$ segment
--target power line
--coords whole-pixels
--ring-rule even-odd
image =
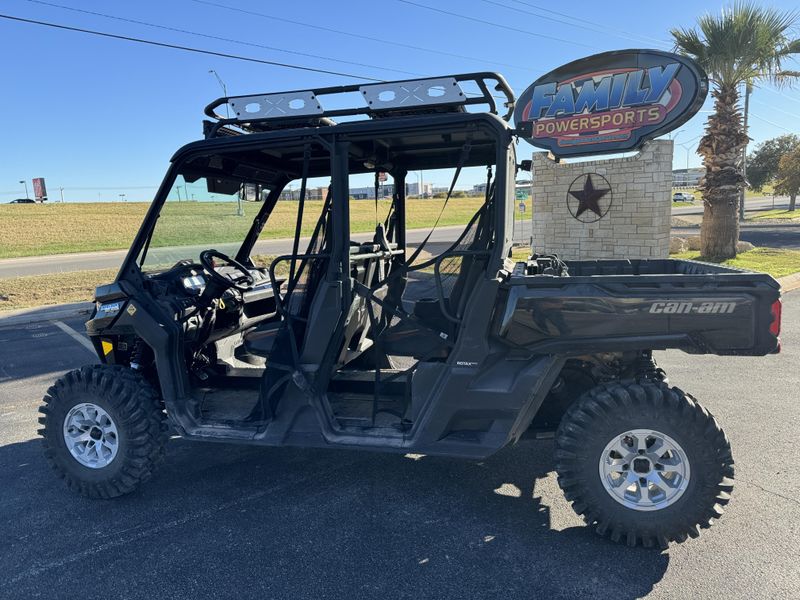
[[[548,13],[564,17],[568,19],[594,26],[598,25],[595,22],[577,17],[528,2],[521,0],[508,0],[517,4],[521,4]],[[601,30],[593,29],[602,33],[606,33],[610,31],[620,34],[629,39],[633,39],[631,36],[650,42],[654,42],[665,46],[669,46],[668,42],[647,36],[635,34],[622,30],[617,30],[611,29],[603,25]],[[566,24],[578,27],[578,25],[562,21],[555,21]],[[537,14],[526,11],[522,11],[533,15],[543,17]]]
[[[211,6],[234,12],[290,24],[312,29],[372,42],[444,56],[478,62],[484,64],[492,64],[526,71],[529,72],[532,67],[496,61],[490,61],[483,58],[459,54],[391,40],[369,36],[328,27],[294,20],[269,14],[226,5],[208,0],[188,0],[195,3]]]
[[[607,35],[610,32],[617,37],[633,41],[637,43],[642,43],[642,39],[633,37],[624,32],[615,32],[612,30],[574,23],[557,18],[544,15],[517,7],[509,6],[493,0],[480,0],[485,3],[536,17],[542,19],[593,32]],[[518,0],[512,0],[524,5],[533,6]],[[544,10],[538,7],[534,7],[540,10]],[[658,43],[664,45],[663,41]]]
[[[763,89],[771,92],[775,94],[796,102],[800,103],[800,99],[790,96],[778,90],[769,87],[757,86],[759,89]]]
[[[63,30],[76,32],[148,45],[225,58],[267,65],[331,75],[377,82],[383,82],[384,80],[349,73],[261,59],[179,45],[155,41],[146,39],[75,27],[54,23],[23,18],[4,14],[0,14],[0,18],[13,21],[31,24]]]
[[[421,74],[412,72],[364,63],[340,59],[266,45],[229,38],[163,25],[147,22],[129,18],[57,4],[40,0],[26,0],[32,3],[71,11],[144,26],[210,39],[259,48],[339,63],[400,73],[407,75],[419,76]]]
[[[792,130],[757,115],[750,110],[749,115],[758,119],[773,126],[788,132],[791,133],[796,133]]]
[[[397,0],[398,2],[457,18],[511,31],[534,37],[565,43],[574,46],[579,46],[592,49],[598,49],[594,46],[591,46],[574,41],[538,33],[513,27],[479,18],[469,16],[414,2],[410,0]]]
[[[776,111],[780,112],[790,117],[800,120],[800,115],[789,112],[777,107],[768,104],[759,100],[755,99],[751,97],[751,102],[755,102],[765,107],[769,106],[770,109]]]

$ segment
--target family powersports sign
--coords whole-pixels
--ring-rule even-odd
[[[626,50],[598,54],[569,63],[541,77],[522,93],[516,105],[514,121],[523,138],[533,145],[550,150],[556,157],[565,157],[628,151],[638,148],[646,141],[677,128],[693,116],[702,106],[708,91],[708,79],[703,70],[691,59],[670,53],[653,50]]]

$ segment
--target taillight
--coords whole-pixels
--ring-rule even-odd
[[[779,336],[781,327],[782,307],[782,303],[780,299],[778,299],[772,304],[771,309],[772,321],[769,330],[771,334],[775,336]]]

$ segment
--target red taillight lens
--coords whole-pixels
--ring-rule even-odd
[[[780,333],[782,312],[782,304],[780,298],[772,304],[771,309],[772,321],[769,330],[771,334],[777,337]]]

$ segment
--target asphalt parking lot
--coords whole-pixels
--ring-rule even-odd
[[[132,495],[112,501],[91,501],[73,495],[49,472],[36,437],[36,409],[45,390],[60,373],[95,359],[68,330],[83,331],[79,320],[0,328],[0,598],[195,598],[199,597],[330,598],[640,598],[800,598],[800,472],[795,468],[800,390],[800,291],[784,297],[783,353],[763,358],[725,358],[664,353],[658,359],[675,384],[698,396],[716,415],[730,436],[736,460],[737,486],[724,518],[699,538],[662,552],[619,546],[594,535],[569,508],[555,482],[551,441],[524,442],[481,462],[339,451],[255,448],[171,440],[166,462],[152,480]]]

